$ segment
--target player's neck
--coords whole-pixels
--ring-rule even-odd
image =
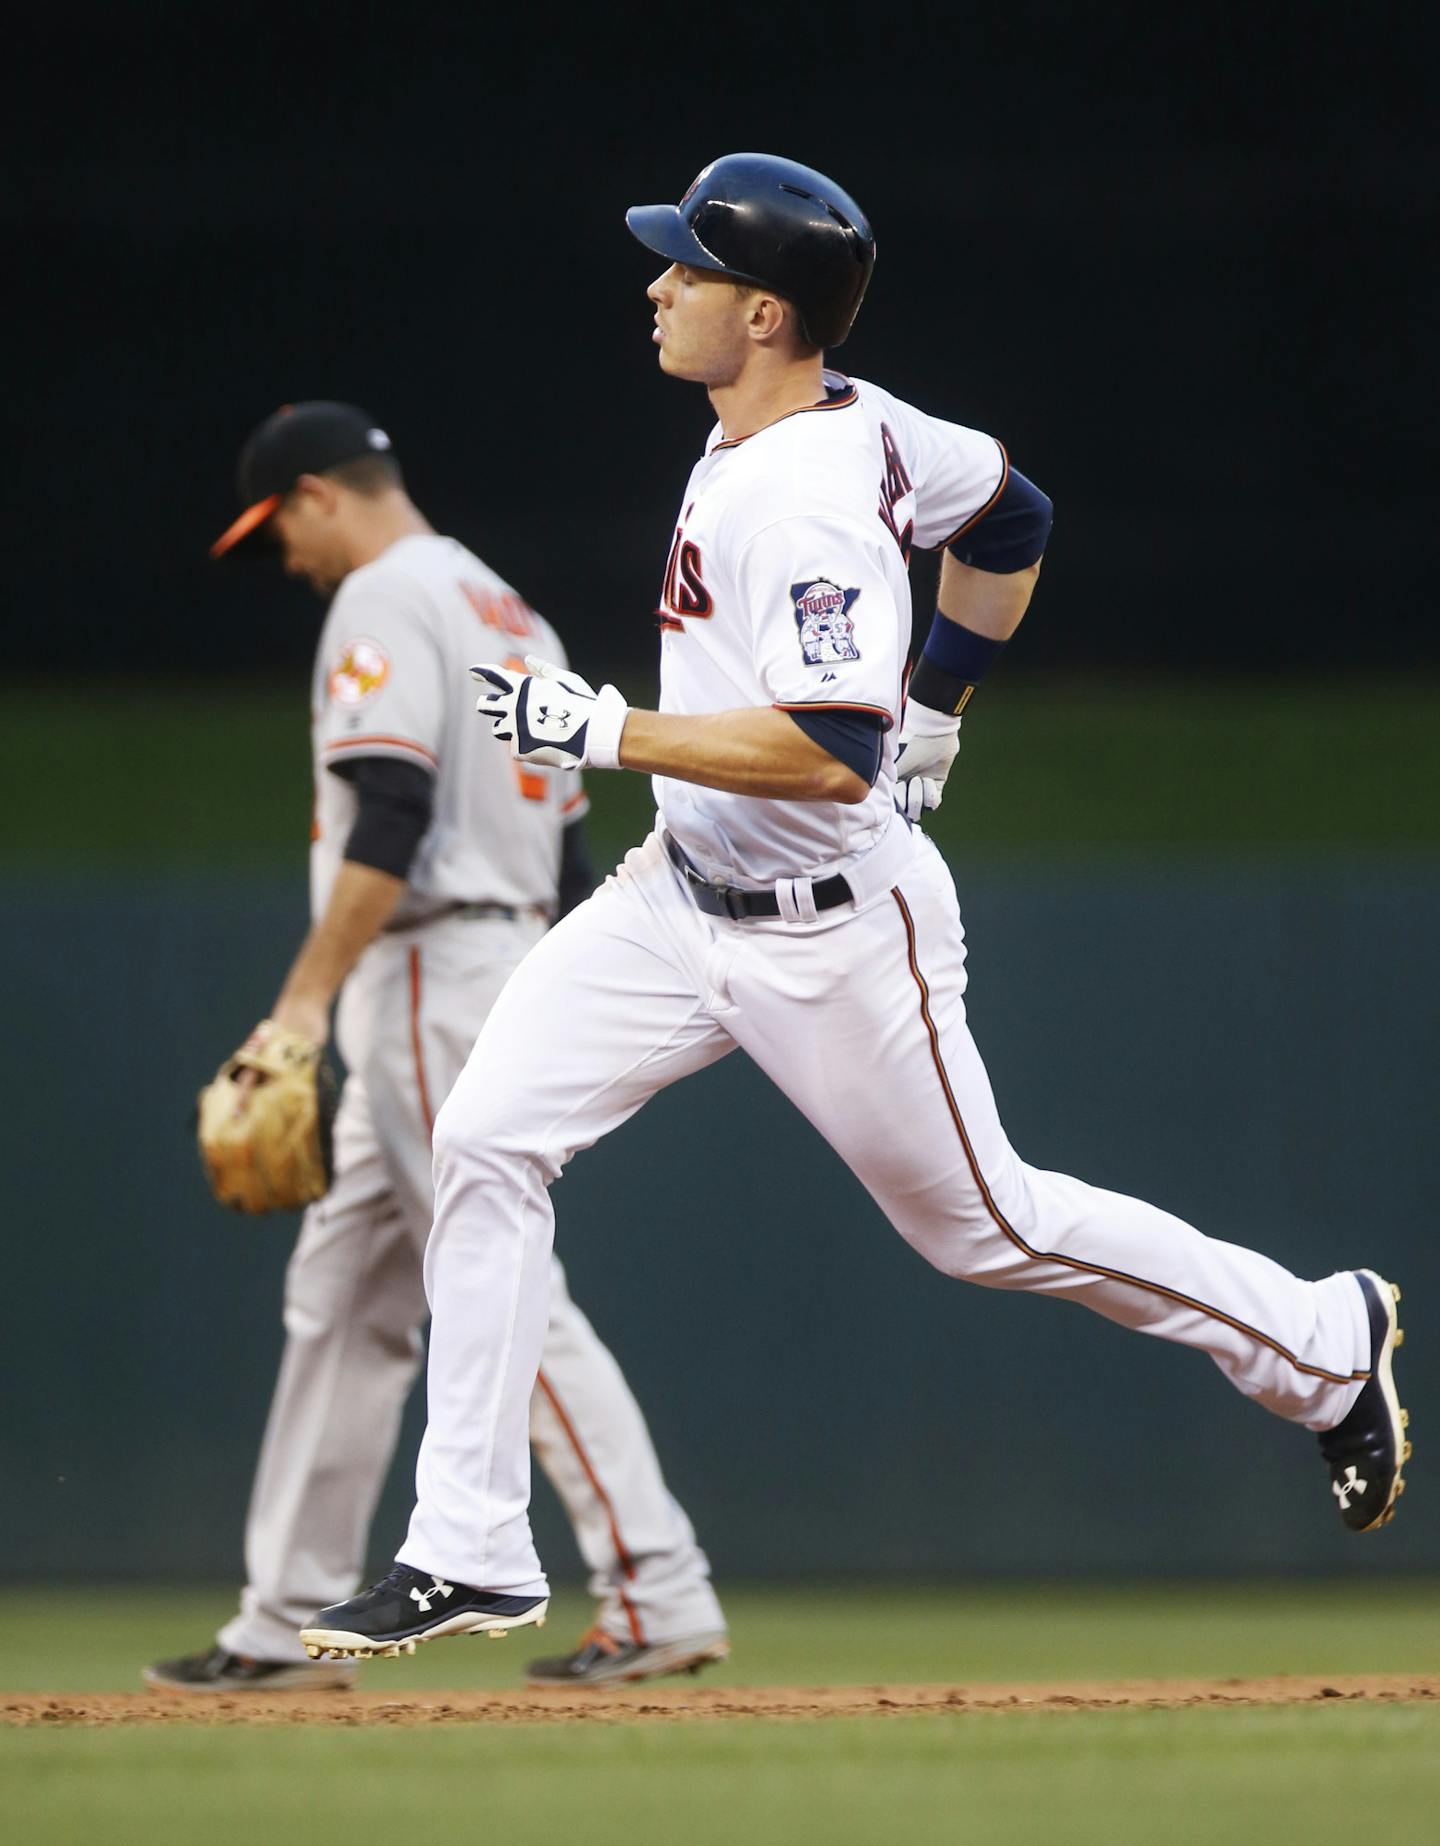
[[[405,493],[397,491],[385,495],[367,506],[363,522],[358,522],[350,535],[351,568],[356,569],[373,561],[401,539],[417,535],[431,535],[435,531]]]
[[[748,366],[731,385],[709,387],[710,401],[727,441],[747,437],[788,415],[820,402],[824,395],[823,356],[819,353],[773,366]]]

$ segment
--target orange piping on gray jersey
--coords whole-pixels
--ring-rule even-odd
[[[428,1137],[433,1137],[434,1119],[429,1096],[420,1031],[420,1018],[422,991],[420,951],[418,946],[412,946],[409,951],[410,999],[410,1032],[420,1106]]]
[[[775,422],[787,420],[795,415],[838,410],[849,407],[858,401],[858,390],[851,384],[843,393],[827,400],[800,407],[777,418]],[[754,431],[748,435],[722,440],[709,453],[714,453],[737,446],[761,431]],[[773,427],[773,424],[766,424],[763,428]]]
[[[550,1405],[604,1511],[622,1574],[628,1579],[633,1579],[636,1566],[621,1536],[612,1502],[602,1486],[578,1434],[545,1373],[542,1369],[537,1375],[537,1383]],[[636,1646],[644,1647],[646,1641],[638,1613],[628,1596],[617,1587],[619,1599],[626,1613]]]
[[[378,747],[403,749],[419,755],[431,768],[439,768],[438,757],[425,746],[411,739],[385,734],[370,734],[334,740],[322,746],[322,755],[327,757],[337,752],[357,749],[374,751]]]
[[[560,807],[562,816],[570,814],[585,805],[587,798],[587,793],[583,788],[565,800]]]
[[[949,537],[929,549],[940,550],[948,548],[951,544],[990,512],[1003,493],[1009,477],[1010,465],[1004,444],[993,438],[1000,453],[1002,465],[999,481],[991,496],[979,510],[969,517]]]
[[[882,722],[882,730],[888,731],[893,727],[894,719],[888,709],[870,704],[838,701],[799,701],[795,702],[773,702],[773,708],[785,712],[804,711],[808,712],[843,711],[870,714],[878,717]]]
[[[1105,1266],[1035,1249],[1009,1224],[999,1208],[983,1176],[945,1068],[935,1025],[929,1009],[929,988],[918,965],[913,917],[898,886],[891,889],[900,912],[906,933],[910,970],[919,990],[921,1016],[929,1036],[932,1057],[967,1163],[988,1215],[1008,1240],[1029,1259],[1109,1279],[1159,1296],[1219,1321],[1270,1349],[1299,1372],[1339,1384],[1363,1382],[1371,1376],[1369,1370],[1356,1370],[1344,1375],[1304,1363],[1275,1339],[1207,1304],[1158,1283]]]

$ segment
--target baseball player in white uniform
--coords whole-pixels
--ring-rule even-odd
[[[948,1277],[1069,1298],[1126,1327],[1198,1349],[1256,1403],[1319,1434],[1334,1500],[1348,1526],[1371,1530],[1392,1516],[1408,1449],[1393,1380],[1397,1291],[1368,1269],[1303,1281],[1262,1255],[1210,1238],[1156,1207],[1026,1163],[1009,1143],[965,1016],[965,943],[953,881],[938,851],[896,806],[896,761],[935,798],[955,749],[960,709],[1027,607],[1050,526],[1051,506],[990,437],[928,416],[876,386],[823,369],[823,351],[847,334],[873,266],[873,238],[857,203],[822,174],[772,156],[733,155],[705,168],[679,205],[633,208],[629,228],[669,265],[649,289],[661,370],[706,385],[718,422],[682,496],[663,582],[660,710],[642,711],[534,654],[523,671],[482,664],[480,709],[517,762],[638,771],[655,777],[657,828],[609,881],[533,949],[495,1006],[435,1128],[436,1217],[424,1264],[432,1311],[430,1421],[418,1464],[418,1502],[393,1570],[365,1593],[313,1615],[301,1637],[315,1657],[413,1649],[418,1640],[538,1619],[548,1592],[528,1526],[527,1404],[544,1346],[553,1219],[547,1188],[569,1161],[669,1084],[741,1047],[825,1136],[906,1240]],[[911,545],[944,549],[938,612],[907,692]]]
[[[583,844],[584,793],[579,777],[510,761],[473,717],[464,669],[477,657],[500,666],[536,649],[561,659],[555,631],[463,545],[433,532],[407,495],[386,434],[354,406],[314,401],[278,412],[255,431],[241,460],[244,513],[215,546],[217,555],[267,541],[332,600],[317,647],[312,693],[315,804],[311,861],[312,927],[271,1015],[282,1026],[324,1043],[337,990],[336,1039],[348,1070],[336,1123],[334,1183],[306,1216],[286,1280],[284,1353],[245,1532],[248,1579],[240,1609],[208,1652],[150,1667],[149,1683],[176,1690],[267,1689],[349,1683],[353,1666],[308,1661],[295,1631],[316,1602],[345,1594],[361,1579],[366,1538],[422,1349],[421,1255],[432,1221],[431,1126],[511,970],[591,885]],[[599,1605],[597,1624],[570,1656],[531,1664],[532,1681],[587,1686],[697,1666],[727,1652],[725,1623],[689,1520],[666,1488],[644,1419],[620,1372],[551,1263],[547,1278],[548,1320],[528,1414],[529,1436],[570,1517]]]

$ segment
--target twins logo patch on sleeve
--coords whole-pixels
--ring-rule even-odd
[[[860,593],[859,589],[843,589],[829,580],[819,579],[790,586],[802,654],[806,665],[819,665],[860,659],[860,653],[854,641],[854,625],[848,613]]]

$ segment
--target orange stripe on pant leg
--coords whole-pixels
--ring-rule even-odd
[[[634,1563],[622,1539],[613,1506],[598,1477],[578,1434],[551,1384],[542,1370],[537,1376],[537,1384],[546,1396],[590,1483],[605,1512],[614,1546],[623,1575],[632,1579],[635,1572]],[[631,1628],[633,1638],[637,1647],[646,1645],[643,1629],[636,1608],[621,1589],[618,1594]]]
[[[972,1175],[989,1216],[1011,1243],[1030,1259],[1100,1276],[1155,1294],[1213,1318],[1272,1350],[1300,1372],[1336,1383],[1349,1383],[1369,1379],[1368,1369],[1343,1375],[1305,1364],[1273,1338],[1207,1304],[1156,1283],[1111,1268],[1035,1249],[1011,1226],[1000,1211],[981,1172],[944,1065],[937,1032],[929,1008],[929,990],[918,965],[913,918],[898,887],[891,888],[906,930],[910,970],[919,990],[921,1015],[929,1036],[933,1060]]]
[[[412,946],[409,951],[410,999],[410,1025],[413,1057],[421,1110],[428,1134],[433,1136],[434,1120],[428,1091],[420,1032],[420,1017],[422,989],[420,952],[418,946]]]

